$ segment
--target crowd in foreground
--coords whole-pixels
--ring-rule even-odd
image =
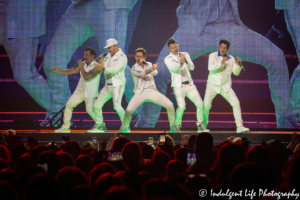
[[[123,199],[134,200],[145,199],[182,200],[205,199],[279,199],[275,196],[267,195],[275,192],[284,194],[292,191],[296,193],[300,191],[300,187],[298,183],[300,176],[300,148],[297,143],[297,134],[293,133],[291,143],[286,147],[279,140],[271,140],[265,143],[252,146],[247,140],[231,137],[217,145],[213,145],[213,136],[208,133],[200,133],[196,135],[183,135],[181,144],[175,144],[171,136],[167,134],[165,142],[156,146],[145,142],[134,143],[124,137],[113,136],[109,142],[103,141],[99,144],[88,141],[81,147],[77,142],[72,140],[67,136],[62,138],[66,141],[59,147],[53,142],[43,146],[34,137],[30,136],[24,142],[24,137],[20,136],[13,130],[9,130],[3,133],[3,145],[0,145],[0,199],[7,200],[55,199],[60,200],[101,200]],[[226,190],[236,194],[245,189],[256,192],[263,190],[265,195],[232,196],[215,194],[226,194]],[[189,160],[191,154],[196,156]],[[280,199],[288,199],[286,196]]]

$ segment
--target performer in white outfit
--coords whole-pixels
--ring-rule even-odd
[[[240,103],[231,86],[232,85],[231,76],[232,73],[237,76],[239,75],[242,68],[239,63],[241,63],[241,59],[237,56],[236,61],[233,56],[226,54],[230,46],[230,42],[226,39],[222,39],[219,44],[219,51],[210,54],[209,56],[208,67],[209,73],[205,95],[204,100],[204,122],[206,126],[208,123],[209,111],[211,107],[211,104],[216,95],[219,94],[221,95],[229,102],[233,109],[233,112],[237,128],[237,133],[247,132],[250,130],[244,127],[242,118],[241,113]]]
[[[102,89],[97,99],[94,104],[94,109],[96,113],[95,124],[88,132],[106,132],[106,126],[103,120],[102,108],[107,101],[113,98],[114,109],[119,116],[122,122],[125,112],[121,105],[123,95],[126,81],[125,74],[125,69],[127,65],[127,57],[118,46],[118,42],[114,39],[108,39],[104,48],[108,48],[109,54],[104,57],[103,64],[100,68],[104,71],[105,75],[105,81],[106,79],[105,85]]]
[[[158,73],[157,68],[159,64],[153,64],[145,61],[146,57],[146,50],[142,48],[138,48],[135,52],[136,52],[135,58],[137,63],[133,66],[131,71],[135,85],[134,91],[135,95],[132,98],[127,107],[122,125],[118,132],[120,133],[124,133],[131,132],[127,130],[130,125],[131,116],[134,111],[144,102],[149,102],[157,104],[166,108],[168,114],[168,118],[170,123],[170,133],[179,132],[179,130],[175,122],[175,111],[172,102],[165,96],[157,91],[153,76],[156,76]]]
[[[178,127],[181,127],[183,113],[186,108],[185,97],[187,96],[195,105],[197,109],[197,120],[198,132],[210,132],[206,128],[203,122],[203,103],[200,95],[196,87],[193,82],[190,72],[194,70],[194,65],[188,53],[186,52],[179,52],[179,49],[177,41],[171,37],[167,43],[169,49],[171,53],[166,57],[165,57],[164,61],[167,67],[171,74],[172,78],[171,86],[173,89],[177,101],[178,107],[176,111],[176,123]]]
[[[70,121],[72,116],[72,112],[75,107],[82,102],[85,101],[86,105],[86,110],[93,120],[95,120],[95,113],[93,110],[93,105],[96,98],[98,94],[98,89],[99,87],[101,70],[99,69],[101,65],[94,60],[96,56],[96,51],[92,48],[86,48],[84,55],[84,63],[79,59],[77,66],[70,69],[64,70],[60,70],[56,67],[52,67],[52,71],[64,75],[69,75],[74,74],[80,72],[80,79],[76,89],[72,96],[69,99],[66,105],[63,120],[64,124],[60,128],[55,130],[55,132],[70,132]],[[96,75],[92,77],[87,77],[84,72],[92,72]]]

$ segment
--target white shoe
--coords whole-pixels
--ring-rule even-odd
[[[107,131],[106,125],[104,124],[100,125],[95,125],[90,129],[86,132],[95,133],[103,133]]]
[[[181,131],[177,124],[173,123],[175,124],[171,125],[170,129],[170,133],[181,133]]]
[[[197,133],[208,132],[210,132],[210,130],[205,127],[204,123],[200,123],[198,127],[198,129]]]
[[[56,133],[70,133],[71,132],[70,128],[66,128],[63,124],[60,128],[55,130]]]
[[[129,127],[125,127],[123,124],[118,131],[117,133],[130,133],[130,127],[128,126]]]
[[[249,131],[250,131],[250,129],[242,126],[241,127],[237,127],[237,131],[235,132],[240,133],[245,133]]]

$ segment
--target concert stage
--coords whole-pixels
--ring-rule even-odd
[[[48,130],[16,130],[17,134],[25,136],[30,135],[34,136],[41,144],[46,144],[50,142],[55,141],[59,145],[64,142],[61,136],[69,136],[71,140],[75,140],[82,146],[86,142],[92,140],[92,137],[97,137],[98,141],[106,140],[109,141],[113,134],[117,133],[117,130],[109,130],[105,133],[87,133],[86,130],[78,129],[72,130],[71,133],[56,133],[52,130],[46,129]],[[271,130],[253,130],[247,133],[236,133],[234,129],[230,130],[211,130],[210,134],[211,133],[214,139],[214,144],[218,144],[223,141],[232,136],[237,137],[247,138],[250,142],[250,146],[257,144],[261,144],[264,140],[266,142],[272,139],[276,139],[282,141],[286,147],[292,139],[291,134],[294,132],[290,130],[285,131]],[[138,130],[131,130],[131,133],[122,133],[116,135],[125,137],[134,142],[148,141],[148,137],[154,137],[154,144],[157,144],[158,136],[159,133],[164,133],[169,134],[169,130],[157,129],[146,129],[142,130],[140,129]],[[197,134],[196,130],[182,130],[182,133],[170,133],[170,134],[174,140],[175,144],[180,144],[182,134],[192,135]],[[5,130],[0,130],[1,132]]]

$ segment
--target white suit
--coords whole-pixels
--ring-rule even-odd
[[[135,94],[130,101],[126,109],[123,124],[127,128],[130,124],[131,116],[134,111],[138,108],[138,106],[144,102],[149,102],[165,107],[167,111],[170,125],[173,125],[175,121],[175,111],[172,102],[165,96],[157,91],[153,76],[155,76],[159,73],[156,69],[151,72],[148,74],[145,73],[145,70],[152,68],[152,63],[148,62],[147,61],[147,66],[145,63],[144,67],[141,66],[136,63],[132,68],[132,70],[131,70],[135,86],[134,90]]]
[[[233,56],[227,55],[228,60],[222,65],[221,64],[223,57],[218,51],[209,55],[209,59],[208,66],[209,73],[205,95],[204,100],[204,124],[206,125],[208,124],[209,110],[210,110],[212,101],[215,97],[218,94],[222,95],[230,104],[232,106],[236,124],[237,127],[242,127],[243,123],[241,115],[241,110],[239,101],[231,87],[232,83],[231,78],[232,73],[237,76],[240,74],[241,68],[236,64]]]
[[[186,96],[194,103],[197,109],[197,127],[203,122],[203,103],[200,95],[196,87],[193,82],[190,72],[194,70],[194,65],[188,53],[186,52],[181,52],[181,54],[184,54],[186,58],[186,63],[181,66],[180,62],[179,55],[175,55],[171,53],[166,57],[165,56],[164,62],[169,70],[171,74],[171,87],[173,87],[173,91],[177,101],[178,107],[176,111],[176,124],[181,127],[182,119],[183,115],[186,108],[185,97]],[[182,84],[187,80],[188,84]]]
[[[110,53],[104,58],[103,62],[105,70],[104,73],[110,74],[112,80],[106,80],[105,86],[101,90],[97,99],[94,104],[94,109],[96,113],[95,121],[97,125],[103,125],[103,119],[102,108],[109,99],[113,98],[114,109],[117,113],[122,121],[123,121],[125,111],[124,110],[121,105],[123,95],[125,87],[126,80],[125,75],[125,69],[127,65],[127,56],[123,53],[121,49],[112,57]],[[108,81],[111,82],[112,83],[108,83]]]

